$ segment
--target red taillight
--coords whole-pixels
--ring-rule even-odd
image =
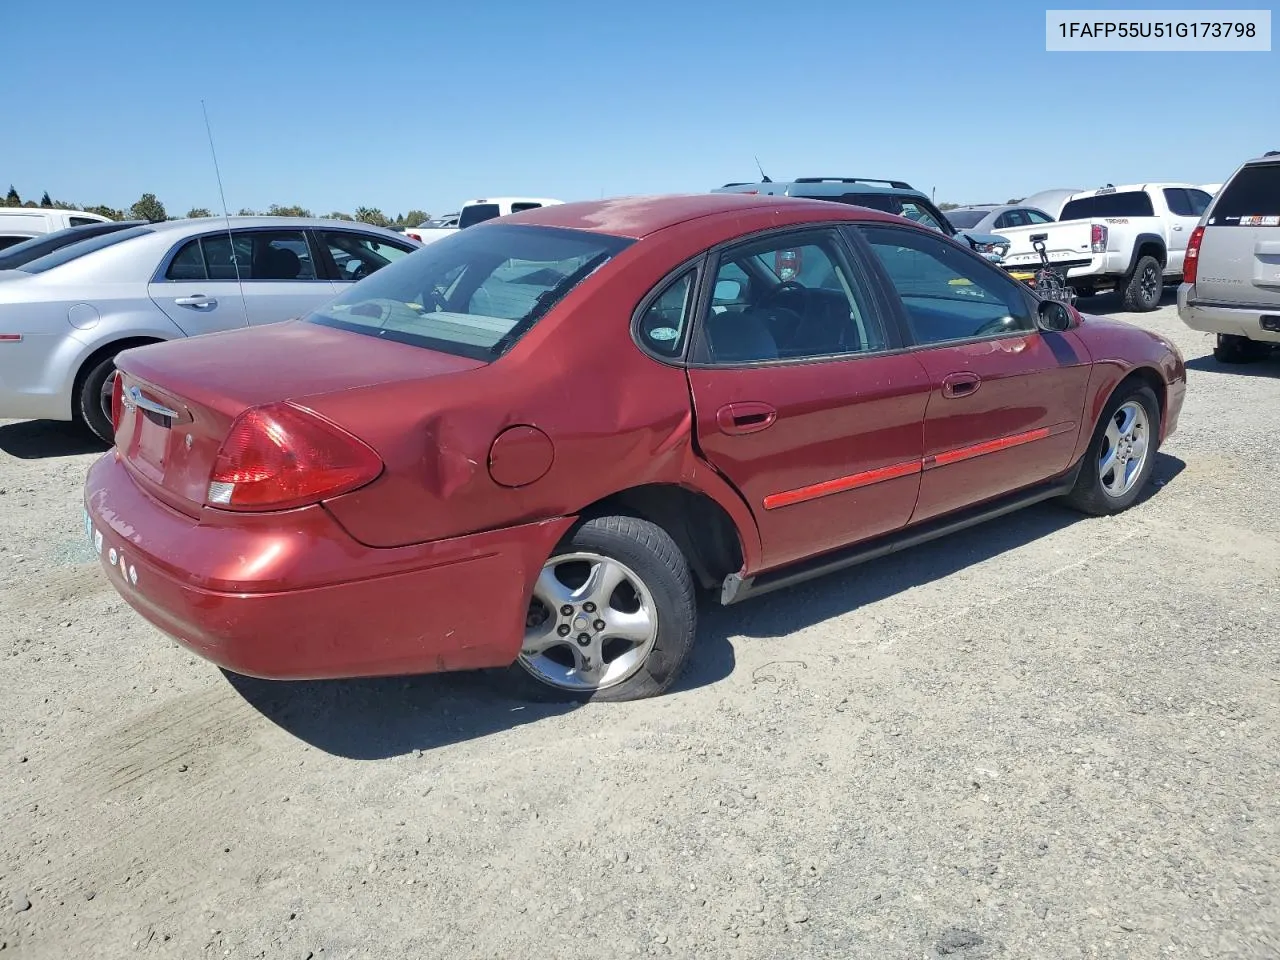
[[[362,441],[316,415],[285,402],[249,409],[236,418],[219,450],[212,470],[208,491],[209,505],[240,510],[277,510],[304,505],[356,489],[376,479],[384,466],[376,453]]]
[[[113,432],[118,431],[121,423],[123,410],[123,376],[117,372],[114,377],[111,402],[111,416]]]
[[[1197,276],[1199,251],[1204,233],[1204,226],[1197,226],[1190,236],[1184,257],[1183,272],[1183,282],[1189,284],[1195,284]]]
[[[1102,253],[1106,251],[1108,235],[1108,229],[1105,225],[1099,224],[1092,224],[1091,229],[1091,252],[1095,254]]]

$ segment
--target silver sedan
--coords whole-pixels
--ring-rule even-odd
[[[121,350],[153,342],[284,320],[313,311],[354,281],[421,247],[400,233],[360,223],[299,218],[235,217],[182,220],[135,226],[71,244],[13,270],[0,271],[0,418],[79,421],[108,443],[112,437],[110,400],[114,377],[114,358]]]

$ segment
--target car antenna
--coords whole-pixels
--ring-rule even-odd
[[[766,183],[770,183],[774,182],[765,174],[757,156],[754,158],[761,176],[761,182]]]
[[[249,326],[249,319],[242,279],[235,247],[224,190],[216,155],[212,133],[205,102],[202,97],[201,103],[207,133],[222,205],[228,238],[230,254],[240,295],[245,327]]]

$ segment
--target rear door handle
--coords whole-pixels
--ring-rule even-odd
[[[977,374],[970,372],[952,373],[942,380],[942,395],[947,398],[956,398],[971,395],[980,388],[981,379]]]
[[[217,300],[206,296],[197,294],[189,296],[175,298],[174,302],[176,305],[193,307],[198,308],[212,308],[217,306]]]
[[[727,404],[719,409],[716,416],[717,423],[722,432],[729,434],[747,434],[756,432],[769,428],[777,419],[777,410],[765,402],[746,401]]]

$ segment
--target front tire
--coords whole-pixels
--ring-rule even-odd
[[[678,678],[689,657],[695,635],[697,615],[693,579],[686,559],[667,531],[652,523],[629,516],[610,516],[590,519],[576,528],[555,550],[538,576],[527,617],[525,637],[520,656],[508,672],[523,694],[533,699],[576,702],[636,700],[661,694]]]
[[[1158,308],[1163,292],[1163,269],[1156,257],[1145,255],[1139,259],[1132,275],[1123,288],[1123,300],[1125,308],[1132,312],[1149,312]]]
[[[111,392],[116,374],[115,356],[111,355],[98,361],[84,373],[78,381],[75,399],[76,419],[87,428],[99,439],[108,444],[114,443],[114,430],[111,418]]]
[[[1074,488],[1065,498],[1068,505],[1084,513],[1095,516],[1116,514],[1129,508],[1140,496],[1153,471],[1160,433],[1160,406],[1154,391],[1144,383],[1119,388],[1108,403],[1096,428]]]

